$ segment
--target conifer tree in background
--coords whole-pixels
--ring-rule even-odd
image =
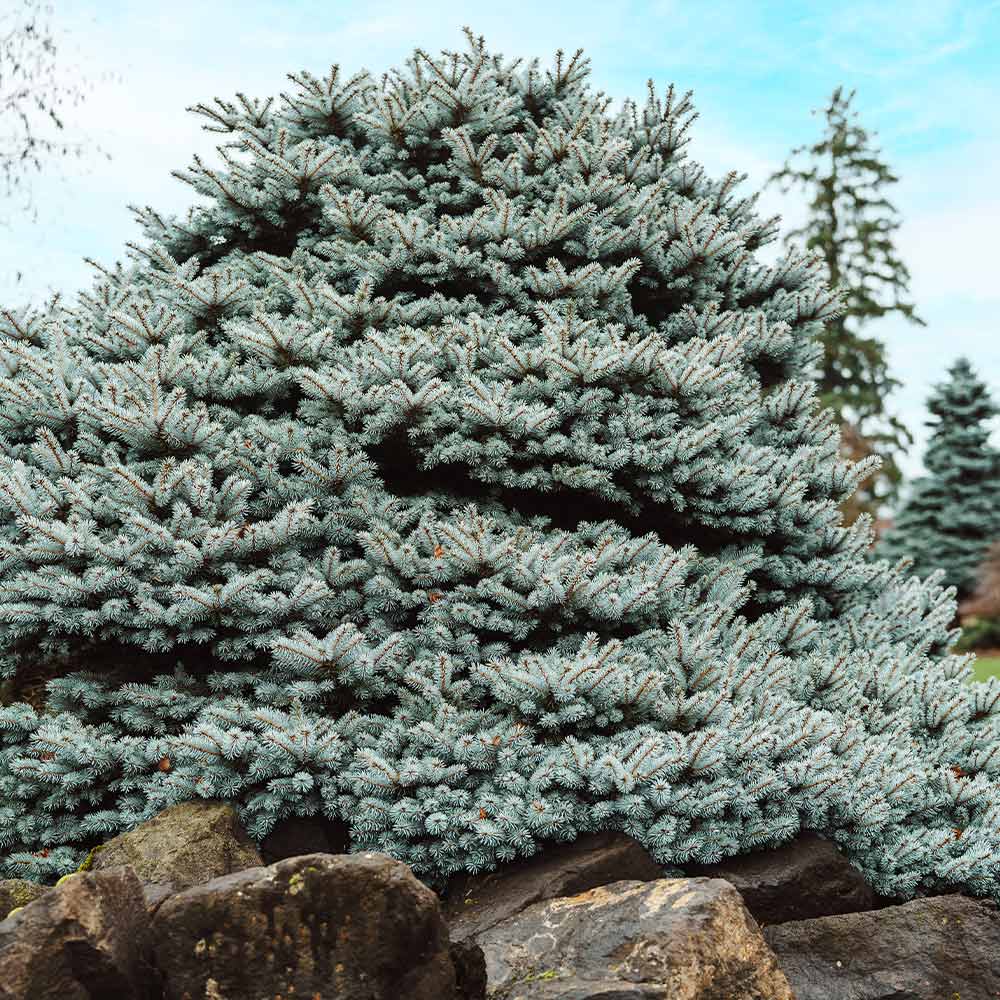
[[[914,572],[923,576],[939,568],[944,571],[944,583],[955,587],[960,601],[972,596],[978,569],[986,556],[988,547],[1000,538],[1000,453],[989,444],[991,419],[999,413],[986,385],[976,376],[968,359],[961,358],[948,369],[949,379],[936,387],[926,403],[933,418],[926,423],[932,430],[924,461],[928,474],[913,483],[912,494],[896,516],[893,527],[879,543],[878,553],[888,558],[912,558]]]
[[[953,602],[940,585],[866,558],[870,521],[842,527],[838,506],[872,468],[838,457],[839,428],[816,401],[817,331],[840,310],[816,256],[796,252],[765,268],[753,256],[777,231],[732,193],[740,175],[711,180],[684,156],[692,104],[672,89],[608,117],[609,98],[590,91],[582,52],[546,71],[502,60],[466,29],[470,48],[435,59],[422,50],[383,78],[297,75],[282,108],[244,96],[195,109],[233,139],[222,170],[198,160],[181,177],[214,200],[180,220],[136,208],[147,237],[71,308],[6,311],[0,342],[0,653],[13,683],[40,658],[66,672],[50,682],[44,712],[18,701],[0,711],[0,873],[49,881],[80,863],[87,849],[173,803],[204,795],[234,801],[252,837],[263,838],[282,816],[320,812],[349,827],[351,849],[386,851],[436,887],[453,872],[488,870],[589,831],[622,830],[638,838],[663,865],[712,860],[789,840],[805,827],[833,837],[880,890],[905,894],[936,884],[1000,896],[1000,682],[969,684],[971,658],[951,655]]]
[[[794,170],[789,159],[766,183],[782,182],[782,192],[799,183],[812,193],[807,224],[786,235],[785,246],[796,244],[805,236],[805,250],[819,249],[825,262],[829,285],[844,292],[845,309],[817,334],[824,349],[816,375],[822,404],[833,409],[842,426],[842,446],[845,456],[857,460],[873,454],[881,456],[882,466],[866,478],[843,507],[847,523],[852,523],[862,511],[876,517],[879,507],[897,497],[901,476],[896,457],[914,440],[906,426],[886,409],[887,398],[900,383],[890,375],[884,344],[876,337],[862,335],[861,329],[872,320],[896,311],[918,326],[927,325],[914,313],[914,306],[900,299],[908,290],[909,271],[895,255],[891,234],[900,226],[894,207],[878,190],[898,180],[870,146],[869,132],[848,120],[853,91],[845,98],[837,86],[825,111],[827,126],[822,140],[812,146],[793,149],[791,157],[807,151],[815,161],[811,167]],[[881,301],[890,290],[894,301]]]

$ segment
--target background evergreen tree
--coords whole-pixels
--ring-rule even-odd
[[[711,180],[683,154],[693,109],[673,88],[607,117],[608,97],[590,92],[581,51],[545,72],[502,59],[466,30],[469,48],[434,59],[422,50],[384,77],[296,74],[281,107],[244,96],[194,109],[231,139],[219,170],[197,159],[180,177],[212,199],[182,220],[135,208],[147,238],[70,307],[0,313],[0,672],[16,682],[39,661],[61,668],[41,711],[21,701],[0,710],[0,872],[48,880],[77,865],[91,846],[177,802],[200,796],[233,800],[252,837],[263,838],[284,815],[320,813],[349,827],[351,849],[386,851],[434,885],[456,871],[483,871],[594,830],[625,830],[662,862],[708,861],[792,839],[803,828],[826,832],[886,892],[943,884],[1000,896],[1000,682],[969,684],[971,658],[950,655],[954,604],[940,586],[867,559],[869,522],[843,527],[838,507],[871,468],[838,456],[839,429],[816,399],[817,331],[841,308],[815,256],[794,252],[768,268],[753,259],[777,228],[732,192],[740,176]]]
[[[831,319],[818,334],[823,350],[817,377],[822,404],[833,409],[842,426],[844,454],[856,461],[874,453],[883,459],[879,470],[866,478],[844,506],[847,523],[852,523],[863,510],[875,516],[881,504],[897,497],[901,474],[896,458],[912,441],[912,435],[898,417],[887,412],[886,401],[899,382],[890,375],[884,343],[860,332],[870,321],[896,311],[921,327],[927,324],[914,313],[914,306],[901,300],[908,287],[909,271],[895,255],[891,234],[900,226],[894,207],[878,190],[898,180],[870,146],[869,132],[848,120],[854,90],[845,98],[837,86],[825,111],[826,130],[822,139],[811,147],[796,147],[790,157],[809,152],[815,165],[795,170],[790,159],[766,183],[782,182],[783,192],[798,183],[811,192],[808,222],[786,236],[786,246],[805,237],[805,249],[821,251],[831,287],[843,290],[845,307],[840,316]],[[881,300],[891,290],[894,301],[887,303]]]
[[[907,557],[913,560],[914,571],[924,576],[941,567],[946,585],[955,586],[960,601],[971,597],[979,568],[991,543],[1000,539],[1000,453],[990,445],[990,422],[1000,411],[992,400],[987,386],[976,376],[969,361],[962,357],[948,369],[949,379],[936,387],[926,403],[933,418],[926,423],[932,430],[924,462],[929,474],[914,481],[911,495],[895,518],[894,524],[879,545],[879,553],[889,558]]]

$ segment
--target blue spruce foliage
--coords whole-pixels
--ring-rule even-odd
[[[991,544],[1000,539],[1000,452],[989,444],[991,420],[1000,413],[985,384],[977,376],[967,358],[960,358],[948,370],[948,380],[936,386],[927,403],[932,419],[926,423],[932,430],[924,461],[929,474],[913,482],[912,493],[896,517],[895,524],[880,543],[879,554],[890,559],[909,558],[914,572],[924,576],[939,568],[944,572],[943,583],[955,588],[960,601],[971,596],[976,584],[977,572]]]
[[[621,830],[639,839],[663,865],[717,860],[817,830],[834,839],[879,890],[905,895],[940,886],[997,896],[1000,682],[970,683],[972,657],[951,655],[953,592],[866,556],[870,522],[841,526],[838,505],[873,467],[838,457],[838,431],[806,375],[817,358],[816,334],[843,306],[823,284],[821,259],[795,252],[766,268],[753,258],[778,230],[732,192],[743,176],[711,180],[683,152],[694,111],[672,88],[608,117],[609,98],[590,92],[581,52],[544,73],[491,54],[466,28],[468,52],[415,55],[385,78],[295,75],[282,109],[248,97],[193,109],[234,140],[219,148],[225,170],[195,162],[181,177],[212,202],[180,220],[133,208],[146,236],[75,305],[0,311],[0,668],[13,683],[41,665],[53,672],[43,709],[19,701],[0,710],[0,874],[49,881],[77,867],[90,847],[176,803],[201,796],[233,801],[252,836],[262,839],[283,816],[321,813],[350,827],[351,849],[388,852],[434,887],[456,871],[485,871],[594,830]]]

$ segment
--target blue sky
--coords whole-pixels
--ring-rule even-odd
[[[661,96],[669,82],[693,93],[699,116],[692,129],[688,153],[716,177],[732,169],[749,174],[739,192],[756,192],[795,146],[816,142],[822,128],[821,109],[838,83],[857,91],[853,106],[900,181],[885,192],[903,218],[895,245],[912,274],[910,296],[929,325],[919,329],[892,315],[866,328],[888,343],[891,368],[904,383],[892,404],[918,437],[903,467],[910,476],[921,471],[925,396],[953,357],[967,353],[1000,401],[1000,257],[994,241],[1000,226],[1000,0],[788,3],[703,0],[597,3],[584,0],[539,2],[315,2],[303,0],[173,1],[168,5],[60,0],[51,21],[67,81],[86,80],[86,102],[68,112],[68,139],[85,141],[84,155],[45,161],[42,173],[27,175],[38,220],[23,208],[23,196],[0,201],[0,302],[10,307],[41,300],[56,288],[72,303],[77,291],[90,288],[95,273],[82,256],[110,265],[125,258],[125,241],[142,238],[127,202],[181,214],[200,197],[169,173],[188,167],[195,151],[215,164],[218,134],[201,130],[202,117],[184,111],[190,105],[243,93],[264,98],[291,87],[284,74],[306,69],[320,76],[337,62],[345,78],[364,68],[377,77],[422,47],[432,53],[466,48],[462,25],[485,37],[488,50],[551,66],[558,47],[570,55],[581,46],[591,63],[591,87],[611,95],[615,112],[627,96],[643,102],[649,77]],[[783,193],[774,185],[757,202],[762,215],[781,214],[783,233],[802,223],[806,204],[802,190]],[[778,243],[760,254],[768,262],[782,251]]]

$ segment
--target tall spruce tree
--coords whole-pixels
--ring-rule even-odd
[[[933,429],[924,460],[929,475],[914,481],[912,494],[898,514],[893,527],[879,544],[879,552],[887,558],[912,558],[915,573],[925,575],[942,568],[946,585],[955,586],[960,601],[971,597],[976,584],[977,572],[991,544],[1000,539],[1000,453],[989,444],[991,419],[999,413],[986,385],[977,377],[969,361],[962,357],[948,370],[949,380],[935,387],[926,405],[933,418],[926,423]]]
[[[384,78],[295,75],[283,108],[245,97],[194,109],[250,155],[218,169],[198,160],[182,178],[214,200],[182,220],[135,208],[147,237],[71,308],[7,311],[2,330],[0,633],[3,671],[15,681],[40,658],[67,673],[50,681],[43,712],[20,701],[0,711],[0,871],[46,881],[78,865],[89,847],[176,802],[200,796],[232,800],[252,836],[262,838],[284,815],[321,813],[348,826],[351,849],[386,851],[435,886],[454,872],[487,870],[593,830],[625,830],[664,864],[719,859],[817,830],[834,838],[881,891],[906,893],[937,884],[997,895],[1000,852],[1000,682],[969,684],[971,657],[951,656],[953,603],[941,586],[867,559],[869,521],[843,527],[837,507],[871,468],[838,457],[839,432],[809,379],[821,350],[814,336],[840,308],[815,257],[795,252],[769,268],[753,260],[777,228],[732,194],[739,175],[712,180],[684,157],[692,103],[673,89],[607,117],[608,98],[589,92],[587,60],[557,53],[553,70],[504,62],[466,29],[470,49],[434,59],[422,50]]]
[[[822,139],[811,147],[796,147],[782,169],[769,177],[767,184],[781,182],[784,193],[797,183],[811,192],[807,224],[786,234],[786,247],[805,238],[805,249],[821,251],[831,287],[844,291],[845,309],[826,323],[818,335],[823,351],[816,375],[822,404],[833,409],[842,426],[844,455],[857,460],[873,454],[882,457],[882,465],[859,484],[859,489],[843,505],[848,524],[865,511],[875,516],[880,506],[896,497],[902,476],[896,458],[914,439],[903,423],[886,409],[887,398],[900,383],[890,375],[885,346],[877,337],[861,335],[862,328],[872,320],[896,311],[918,326],[927,325],[901,297],[908,291],[909,271],[895,255],[891,234],[900,227],[895,208],[878,190],[898,180],[871,147],[871,137],[864,128],[849,121],[853,91],[845,98],[837,86],[825,111],[826,130]],[[812,167],[793,169],[791,159],[806,151],[815,160]],[[893,302],[879,301],[891,290]]]

